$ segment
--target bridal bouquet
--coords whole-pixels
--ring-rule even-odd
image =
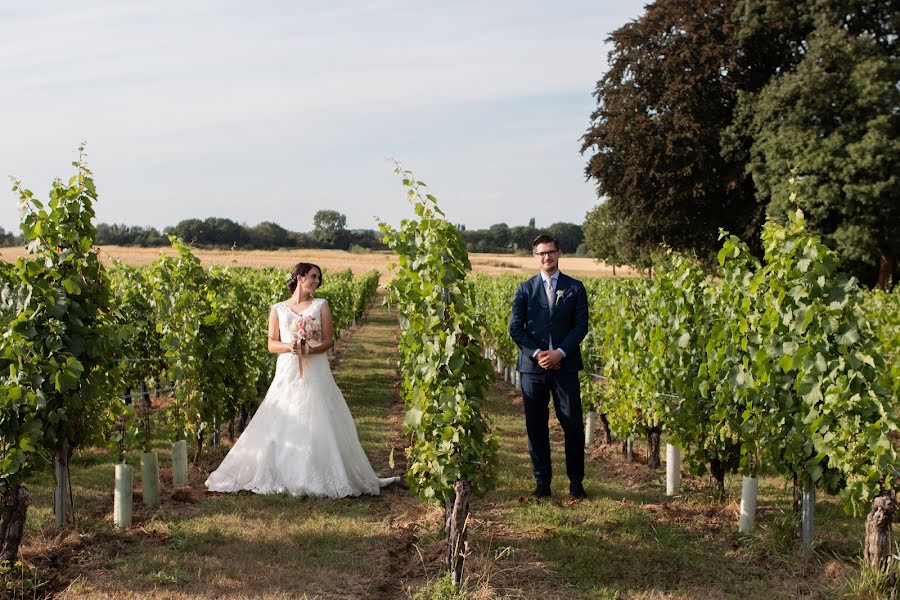
[[[301,351],[298,355],[298,360],[300,377],[302,378],[303,374],[303,353],[308,351],[310,345],[318,345],[322,340],[322,333],[321,322],[311,315],[299,315],[290,326],[291,334],[295,342],[301,340],[305,342],[301,347]]]

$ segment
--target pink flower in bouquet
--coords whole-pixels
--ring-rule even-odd
[[[308,342],[311,341],[322,342],[322,333],[321,324],[319,320],[310,315],[299,315],[291,325],[291,333],[295,340],[304,339]]]
[[[322,341],[323,335],[320,321],[310,315],[299,315],[290,326],[290,331],[295,342],[299,340],[305,340],[305,344],[301,346],[298,355],[299,376],[302,378],[303,374],[303,359],[302,354],[307,351],[310,345],[319,345]]]

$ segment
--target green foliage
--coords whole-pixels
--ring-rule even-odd
[[[648,253],[630,245],[631,237],[626,230],[627,224],[624,220],[616,218],[612,211],[609,203],[605,202],[600,204],[585,215],[584,230],[585,241],[592,257],[608,264],[615,268],[622,265],[629,265],[639,268],[649,268],[652,264]]]
[[[193,421],[206,412],[199,408],[203,400],[199,386],[204,364],[210,362],[209,349],[203,347],[200,330],[203,318],[209,314],[207,300],[207,274],[188,246],[176,238],[170,236],[170,241],[177,252],[177,256],[161,256],[151,267],[148,276],[152,293],[152,302],[155,309],[155,329],[161,336],[160,347],[166,360],[165,379],[176,381],[175,400],[171,405],[174,439],[184,439],[186,428],[191,425],[197,430],[206,425],[202,422]]]
[[[567,254],[574,254],[579,246],[584,240],[584,235],[582,226],[577,224],[564,222],[555,222],[548,226],[544,231],[556,238],[559,243],[561,251]],[[530,249],[530,244],[525,249]]]
[[[843,488],[849,509],[856,513],[884,487],[894,487],[896,451],[888,436],[897,429],[895,411],[885,390],[878,385],[879,373],[886,369],[880,357],[873,352],[875,336],[863,313],[856,282],[839,271],[839,257],[825,246],[819,237],[809,233],[802,212],[795,212],[786,228],[770,222],[764,230],[765,265],[759,272],[755,291],[765,309],[759,316],[760,349],[773,368],[761,368],[765,361],[758,361],[753,375],[766,385],[766,393],[774,402],[767,420],[780,426],[768,447],[774,463],[833,493]]]
[[[609,215],[594,215],[593,253],[602,257],[615,257],[614,248],[640,248],[664,243],[679,250],[691,250],[703,259],[716,249],[716,232],[722,227],[734,233],[760,255],[756,242],[764,212],[786,224],[788,213],[798,208],[789,201],[788,178],[796,170],[805,212],[813,228],[848,261],[846,267],[867,283],[887,290],[899,274],[897,231],[900,227],[900,136],[900,101],[898,47],[900,19],[893,3],[880,0],[735,0],[686,3],[662,0],[649,4],[641,16],[611,34],[610,68],[596,86],[597,105],[581,151],[591,153],[586,174],[596,181],[598,193],[609,207]],[[615,234],[597,231],[598,226],[616,222]]]
[[[867,318],[871,323],[877,339],[875,353],[883,359],[886,365],[882,386],[891,391],[895,407],[900,399],[900,357],[897,352],[900,347],[900,287],[895,287],[893,292],[874,291],[864,296],[864,309]]]
[[[363,276],[355,277],[350,269],[334,273],[329,272],[322,286],[317,290],[316,295],[327,300],[334,316],[334,331],[336,336],[351,326],[354,319],[360,318],[377,290],[380,273],[376,271],[371,271]]]
[[[12,264],[0,261],[0,316],[5,334],[0,359],[0,492],[15,489],[35,463],[39,451],[70,454],[78,447],[98,439],[105,409],[113,393],[112,375],[120,348],[116,322],[110,309],[113,304],[109,280],[93,246],[95,231],[93,223],[96,188],[82,158],[75,162],[76,173],[67,183],[55,180],[46,204],[16,181],[13,189],[20,195],[21,229],[29,253]]]
[[[263,270],[214,268],[205,270],[189,247],[176,238],[171,238],[177,256],[161,256],[144,274],[148,283],[152,322],[140,324],[139,328],[152,328],[157,334],[165,368],[159,376],[177,382],[171,417],[173,439],[182,439],[187,431],[201,446],[206,436],[242,410],[250,412],[269,385],[274,369],[274,357],[266,350],[269,309],[286,294],[282,273],[274,269]],[[378,274],[374,272],[361,277],[356,277],[349,270],[336,274],[328,273],[319,294],[332,305],[336,333],[349,326],[368,304],[377,288]]]
[[[118,402],[112,401],[109,405],[107,416],[109,420],[107,427],[108,434],[107,441],[107,448],[109,452],[117,457],[117,463],[125,463],[129,464],[133,461],[131,452],[139,443],[141,432],[133,402]],[[148,447],[144,447],[143,451],[150,451]]]
[[[897,108],[900,103],[900,62],[897,58],[898,19],[896,9],[883,2],[842,0],[834,3],[801,2],[798,9],[807,16],[807,29],[793,32],[795,44],[803,46],[789,58],[792,64],[757,93],[740,95],[735,121],[725,136],[729,148],[743,144],[744,137],[753,137],[746,163],[748,172],[752,175],[760,202],[769,202],[768,213],[786,223],[788,214],[797,208],[790,199],[791,174],[796,174],[795,183],[805,201],[802,207],[814,229],[870,282],[886,289],[897,272],[897,258],[900,247],[896,234],[900,226],[900,139],[897,135],[900,119]],[[764,31],[781,27],[778,7],[788,2],[772,2],[767,12],[745,24],[746,29]]]
[[[475,302],[473,306],[477,316],[477,321],[484,328],[480,339],[485,347],[493,349],[495,356],[501,359],[507,365],[515,365],[518,353],[518,349],[508,332],[509,310],[517,287],[524,278],[516,275],[490,276],[481,274],[475,274],[470,277]]]
[[[463,590],[456,587],[453,583],[450,573],[446,573],[441,576],[428,582],[416,590],[412,597],[412,600],[465,600],[469,595]]]
[[[12,564],[4,561],[0,566],[0,597],[17,598],[43,598],[48,593],[51,582],[51,573],[39,568],[17,561]]]
[[[315,240],[326,247],[338,247],[347,248],[347,243],[348,233],[346,229],[346,216],[334,210],[320,210],[315,213],[313,220],[314,227],[312,235]]]
[[[435,198],[431,194],[421,195],[423,184],[398,167],[396,172],[401,175],[418,219],[404,219],[399,230],[380,223],[385,242],[398,256],[399,268],[388,286],[391,300],[397,304],[401,328],[399,343],[401,372],[403,376],[401,394],[408,408],[405,420],[412,442],[408,450],[408,479],[412,488],[423,500],[444,502],[453,497],[455,481],[470,481],[476,494],[483,495],[494,485],[497,447],[482,407],[490,370],[478,341],[481,330],[473,308],[475,303],[471,285],[465,277],[471,268],[463,239],[456,227],[445,220]]]
[[[597,109],[591,114],[591,126],[583,137],[582,153],[590,153],[585,175],[596,182],[598,195],[609,205],[609,214],[599,220],[618,222],[619,246],[635,256],[635,251],[664,243],[677,250],[690,250],[705,258],[715,251],[720,226],[733,231],[746,240],[754,239],[761,223],[762,207],[754,197],[751,179],[744,173],[743,161],[721,156],[720,132],[731,123],[738,89],[757,89],[759,84],[753,80],[757,71],[767,72],[759,63],[744,66],[735,50],[738,29],[730,17],[736,1],[704,0],[690,3],[662,0],[647,5],[644,14],[610,34],[609,68],[596,86]]]
[[[839,270],[839,257],[808,229],[802,214],[794,211],[787,226],[769,221],[763,232],[764,261],[760,262],[736,236],[722,235],[717,279],[710,279],[696,263],[670,252],[653,279],[601,279],[584,281],[591,300],[591,329],[584,343],[588,366],[605,377],[602,386],[586,373],[582,381],[585,406],[605,413],[616,436],[642,435],[649,427],[659,427],[686,452],[686,459],[696,473],[715,466],[719,471],[755,475],[773,471],[832,493],[842,492],[847,510],[858,514],[881,488],[897,489],[897,447],[891,440],[896,434],[900,374],[895,356],[900,339],[900,302],[898,292],[865,294]],[[494,347],[505,334],[505,323],[491,315],[506,314],[515,279],[479,277],[474,279],[485,341]]]

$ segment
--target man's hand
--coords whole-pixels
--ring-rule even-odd
[[[550,370],[557,370],[560,368],[560,364],[563,357],[562,353],[554,349],[555,350],[540,351],[536,356],[537,362],[543,369]]]

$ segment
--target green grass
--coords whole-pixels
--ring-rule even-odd
[[[52,529],[52,476],[45,470],[28,483],[35,501],[29,512],[22,555],[25,566],[4,574],[30,598],[49,588],[68,598],[453,598],[717,599],[732,598],[877,598],[890,594],[878,578],[862,569],[859,559],[864,520],[845,516],[837,499],[819,496],[816,510],[816,556],[807,561],[799,547],[790,510],[790,489],[778,477],[761,480],[756,530],[748,537],[736,533],[740,478],[729,479],[724,503],[710,500],[703,480],[685,476],[680,497],[665,498],[664,471],[652,472],[640,463],[627,463],[616,448],[589,447],[586,468],[587,502],[568,503],[561,435],[552,416],[554,500],[538,503],[529,497],[533,487],[520,401],[508,384],[493,385],[486,403],[501,444],[498,488],[472,503],[464,587],[454,591],[443,571],[444,542],[440,508],[423,505],[402,486],[389,487],[381,496],[329,500],[249,494],[207,494],[202,483],[228,448],[213,448],[191,473],[187,495],[172,496],[168,443],[158,440],[163,500],[158,510],[142,506],[139,466],[135,474],[135,525],[125,532],[112,528],[113,459],[103,450],[80,451],[71,465],[79,526],[61,533]],[[377,306],[340,352],[335,375],[355,418],[360,439],[375,468],[382,476],[402,472],[404,437],[401,431],[404,408],[396,399],[396,322],[385,308]],[[387,462],[393,447],[398,468],[392,473]],[[647,449],[638,442],[635,449],[642,457]]]
[[[171,462],[167,442],[158,440],[163,500],[161,508],[151,509],[142,505],[139,464],[135,469],[134,526],[123,533],[112,528],[113,457],[101,449],[79,452],[71,463],[78,533],[59,538],[52,527],[52,475],[45,471],[27,483],[35,501],[28,514],[26,539],[22,554],[26,562],[43,563],[52,554],[72,559],[67,565],[57,565],[62,581],[57,590],[70,583],[67,597],[279,597],[366,597],[382,585],[385,558],[393,538],[389,518],[391,502],[390,495],[407,496],[405,489],[389,489],[380,497],[349,498],[340,500],[296,498],[287,495],[207,494],[203,485],[207,473],[219,464],[228,447],[208,448],[198,467],[192,465],[187,497],[175,498],[171,488]],[[335,375],[356,419],[359,435],[376,471],[387,476],[392,432],[394,397],[396,351],[394,321],[386,308],[374,308],[365,326],[359,329],[341,353]]]
[[[471,538],[471,579],[490,579],[490,583],[472,588],[471,597],[512,596],[532,598],[837,598],[845,595],[858,577],[864,519],[845,516],[837,498],[817,497],[815,557],[805,561],[790,514],[790,489],[778,478],[764,478],[761,483],[756,531],[749,537],[737,533],[737,511],[740,494],[740,477],[729,478],[726,501],[718,504],[709,497],[705,479],[684,477],[681,495],[671,500],[665,496],[664,468],[655,473],[638,463],[627,463],[615,447],[602,448],[598,442],[588,449],[585,486],[590,499],[576,503],[569,503],[561,432],[551,415],[554,475],[552,501],[536,502],[529,496],[533,487],[524,432],[524,420],[517,394],[507,384],[497,383],[488,398],[488,407],[501,440],[501,469],[498,489],[471,507],[476,519]],[[509,549],[501,558],[492,557],[498,547]],[[639,443],[636,448],[643,457],[647,448]],[[880,593],[860,597],[879,598]]]

